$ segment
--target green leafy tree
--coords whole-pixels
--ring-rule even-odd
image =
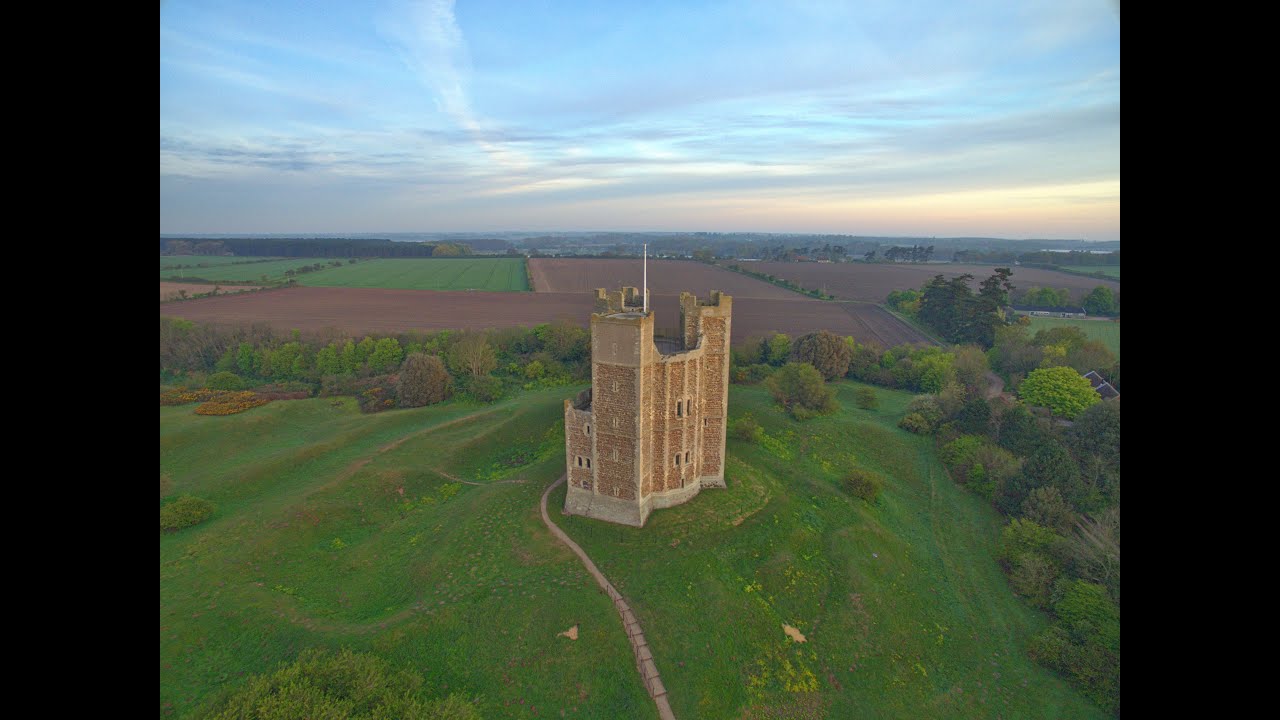
[[[1052,367],[1033,370],[1020,385],[1018,390],[1020,398],[1029,405],[1048,407],[1054,414],[1070,419],[1074,418],[1087,408],[1101,400],[1100,396],[1093,389],[1089,381],[1071,367]]]
[[[823,330],[801,336],[791,345],[791,360],[807,363],[815,367],[827,381],[843,377],[847,372],[852,356],[852,350],[842,337]]]
[[[357,369],[364,367],[368,360],[376,349],[376,341],[372,338],[366,335],[355,347],[355,356]]]
[[[338,375],[343,374],[344,370],[339,354],[339,349],[336,343],[331,343],[316,353],[315,363],[317,372],[322,376]]]
[[[241,342],[238,346],[236,358],[236,366],[240,374],[250,376],[254,375],[255,371],[255,353],[253,345],[247,342]]]
[[[764,361],[776,367],[780,367],[787,363],[791,350],[791,341],[788,335],[781,333],[775,333],[767,342],[766,349],[767,357]]]
[[[401,407],[418,407],[440,402],[448,398],[451,392],[451,377],[440,358],[422,353],[413,353],[406,358],[399,377],[397,391]]]
[[[403,356],[403,351],[397,339],[392,337],[387,337],[377,341],[373,351],[370,355],[368,361],[369,366],[373,372],[378,373],[392,372],[398,368]]]
[[[360,358],[356,345],[352,340],[348,339],[343,345],[340,356],[341,365],[343,374],[351,375],[356,373],[363,367],[363,362]]]
[[[787,364],[771,375],[764,383],[776,401],[794,417],[799,420],[836,411],[837,407],[835,400],[835,391],[827,386],[821,374],[811,364],[794,362]]]
[[[1109,287],[1103,286],[1097,286],[1084,298],[1083,307],[1087,313],[1093,315],[1110,315],[1115,313],[1117,309],[1115,295]]]

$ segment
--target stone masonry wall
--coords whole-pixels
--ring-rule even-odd
[[[577,466],[576,457],[592,458],[592,449],[591,436],[586,433],[586,427],[591,424],[592,416],[590,412],[575,409],[566,400],[565,426],[566,446],[566,454],[569,482],[571,486],[588,490],[592,489],[592,469]]]
[[[639,369],[603,363],[595,363],[593,375],[594,389],[592,411],[596,424],[594,429],[597,455],[596,479],[598,484],[597,492],[601,495],[626,499],[636,499],[635,474],[635,452],[637,433],[638,382]]]

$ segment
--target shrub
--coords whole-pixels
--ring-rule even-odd
[[[868,387],[860,387],[855,390],[855,402],[861,409],[873,410],[879,408],[879,401],[875,391]]]
[[[405,361],[398,379],[397,387],[400,405],[404,407],[417,407],[437,403],[447,399],[451,391],[451,378],[444,364],[439,357],[418,352],[410,355]]]
[[[206,500],[192,496],[182,496],[174,501],[160,508],[160,528],[164,531],[175,531],[198,524],[211,516],[215,508],[213,504]]]
[[[269,718],[351,718],[355,720],[372,720],[376,718],[401,718],[417,720],[478,720],[482,717],[471,700],[456,694],[440,699],[429,700],[422,697],[425,682],[421,676],[411,671],[391,669],[386,661],[373,655],[344,649],[335,654],[322,649],[311,648],[302,652],[294,662],[280,665],[274,672],[252,677],[211,716],[216,720],[265,720]]]
[[[1026,598],[1035,607],[1044,609],[1048,606],[1053,585],[1061,573],[1061,566],[1040,552],[1026,552],[1013,561],[1010,573],[1010,584],[1016,593]]]
[[[763,428],[749,413],[734,423],[730,429],[731,435],[740,440],[754,444],[759,443],[763,435]]]
[[[826,385],[822,376],[811,364],[791,362],[779,369],[766,380],[766,385],[774,398],[797,420],[803,420],[818,415],[834,412],[838,407],[834,399],[835,391]]]
[[[206,382],[207,387],[211,389],[218,390],[238,391],[245,389],[245,384],[244,380],[234,373],[227,371],[217,372],[209,376]]]
[[[815,367],[827,381],[844,376],[848,370],[853,354],[852,348],[840,337],[830,332],[824,330],[800,336],[791,346],[791,360],[807,363]]]
[[[372,385],[358,394],[357,399],[360,410],[365,413],[374,413],[393,408],[397,405],[396,387],[389,376],[383,376],[375,379]]]
[[[928,424],[931,430],[941,422],[945,415],[937,396],[926,394],[915,396],[907,406],[906,412],[919,414]]]
[[[851,493],[869,503],[875,503],[883,489],[884,482],[882,477],[878,474],[862,468],[855,468],[849,472],[845,479],[845,486]]]
[[[1036,553],[1048,556],[1053,554],[1064,539],[1051,530],[1029,520],[1014,519],[1002,530],[998,558],[1007,568],[1012,568],[1023,555],[1030,553]]]
[[[503,397],[503,389],[501,381],[491,375],[480,375],[468,378],[465,385],[466,393],[476,400],[483,403],[491,403]]]
[[[928,421],[919,413],[909,413],[903,417],[899,423],[899,427],[910,432],[917,434],[927,434],[932,431],[932,427]]]
[[[1021,507],[1021,513],[1024,518],[1031,520],[1058,533],[1065,533],[1069,531],[1074,521],[1074,513],[1058,488],[1050,486],[1034,488],[1027,496]]]

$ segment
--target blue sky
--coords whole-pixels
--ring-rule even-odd
[[[163,2],[160,12],[160,227],[161,233],[632,230],[813,232],[876,235],[1120,238],[1120,20],[1117,0],[965,2],[559,2],[541,1],[239,2]]]

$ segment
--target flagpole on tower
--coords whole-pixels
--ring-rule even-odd
[[[643,300],[644,312],[648,314],[648,300],[647,275],[647,243],[643,244],[644,251],[643,268]]]

